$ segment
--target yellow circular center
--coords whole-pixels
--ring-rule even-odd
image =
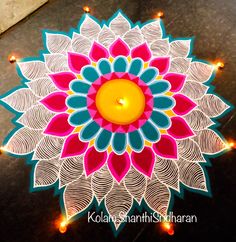
[[[145,106],[145,97],[140,87],[131,81],[124,79],[116,79],[109,81],[102,85],[98,91],[96,98],[96,105],[99,112],[103,118],[112,123],[122,125],[126,125],[131,123],[135,121],[140,117],[144,110]]]

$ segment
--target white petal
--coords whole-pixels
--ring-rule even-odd
[[[53,184],[57,181],[59,173],[59,170],[62,162],[59,159],[59,157],[56,158],[48,160],[39,160],[36,165],[35,167],[34,174],[34,188],[39,187],[45,187]]]
[[[61,188],[76,180],[77,179],[82,175],[83,171],[83,156],[78,156],[72,158],[62,159],[63,162],[61,168],[60,167],[59,180],[59,187]]]
[[[133,200],[131,195],[128,192],[125,187],[123,183],[118,184],[115,182],[113,187],[111,191],[109,192],[105,198],[105,206],[108,213],[111,218],[115,218],[114,224],[116,229],[117,230],[121,224],[123,219],[125,219],[133,204]]]
[[[192,99],[198,99],[205,95],[208,89],[208,87],[203,84],[193,81],[186,81],[181,91],[179,92],[191,98]]]
[[[84,36],[90,39],[91,40],[93,40],[97,38],[98,34],[99,33],[101,29],[100,25],[96,22],[88,15],[87,14],[83,22],[80,27],[80,33]]]
[[[32,152],[35,148],[39,141],[43,138],[42,131],[43,130],[33,130],[26,127],[22,127],[21,129],[17,130],[14,134],[10,139],[4,148],[9,152],[13,154],[22,155],[28,154]]]
[[[169,55],[173,57],[171,58],[178,57],[187,57],[190,53],[191,40],[177,40],[170,43],[170,48]]]
[[[210,154],[211,155],[216,154],[226,149],[227,147],[225,143],[220,137],[220,136],[213,131],[214,130],[206,129],[208,130],[203,130],[198,132],[194,132],[196,133],[196,137],[193,138],[193,139],[199,146],[202,152],[206,154]]]
[[[205,160],[197,143],[190,139],[187,139],[183,140],[179,140],[177,141],[178,149],[179,156],[186,160],[191,161],[198,162],[205,161]]]
[[[39,99],[39,97],[35,96],[29,88],[20,88],[22,89],[18,89],[14,92],[2,99],[2,101],[9,105],[12,108],[19,112],[23,112],[27,110],[32,106],[36,104]]]
[[[98,36],[98,42],[105,46],[106,47],[110,46],[111,44],[115,39],[115,35],[109,28],[104,25]]]
[[[123,37],[124,40],[129,46],[131,48],[135,47],[143,43],[144,41],[143,35],[142,34],[140,28],[136,26],[136,27],[132,29],[127,32],[126,33]]]
[[[44,54],[45,61],[47,66],[50,71],[55,73],[60,72],[68,71],[70,70],[68,66],[68,61],[67,56],[60,54]]]
[[[159,18],[158,20],[152,22],[145,25],[141,30],[144,37],[149,44],[153,43],[155,40],[160,39],[162,38],[163,32],[161,26]]]
[[[216,117],[220,115],[228,109],[230,107],[225,102],[215,95],[211,94],[206,94],[199,100],[197,100],[197,102],[199,106],[198,108],[203,112],[210,117]]]
[[[55,114],[55,113],[50,112],[47,108],[42,105],[36,105],[26,111],[17,121],[19,123],[23,124],[23,125],[32,129],[44,129],[48,123]]]
[[[30,89],[31,89],[34,94],[40,97],[44,97],[53,92],[58,91],[58,90],[55,86],[50,78],[46,78],[46,77],[44,78],[40,78],[30,82],[26,83],[27,87],[28,85]]]
[[[46,67],[45,63],[41,61],[30,61],[28,62],[19,62],[18,65],[20,69],[21,72],[26,79],[30,80],[34,80],[39,78],[46,77],[49,72],[49,71]]]
[[[112,177],[106,165],[105,165],[98,171],[93,174],[91,182],[92,189],[99,204],[100,204],[105,197],[112,188],[114,182]]]
[[[59,155],[61,152],[64,140],[64,138],[60,138],[51,136],[45,136],[40,142],[37,146],[33,157],[32,159],[34,160],[38,160],[42,159],[42,160],[46,159],[50,159],[55,157]]]
[[[66,55],[68,51],[72,50],[71,49],[71,39],[67,36],[62,34],[58,34],[46,33],[46,41],[47,49],[52,53],[58,53]]]
[[[209,127],[215,123],[209,118],[209,117],[205,115],[202,111],[196,109],[194,110],[188,114],[182,117],[184,117],[184,118],[187,122],[191,128],[192,129],[197,131],[205,129]]]
[[[202,168],[198,163],[192,162],[187,161],[183,159],[181,159],[177,161],[176,162],[179,168],[179,172],[180,180],[182,183],[188,187],[199,190],[207,191],[206,180],[204,172]]]
[[[147,181],[145,176],[132,167],[128,173],[125,177],[125,179],[124,184],[129,193],[133,196],[136,201],[140,204],[146,190],[147,185]]]
[[[171,61],[169,72],[186,73],[188,71],[191,61],[191,59],[179,57],[175,57],[177,58],[173,58]]]
[[[91,46],[91,42],[88,38],[76,33],[74,33],[73,36],[72,41],[72,45],[73,51],[77,52],[81,54],[88,55],[89,53],[89,51]]]
[[[152,52],[154,57],[161,56],[166,56],[169,51],[169,41],[166,37],[166,39],[160,39],[156,40],[151,44],[150,48]]]
[[[175,162],[175,161],[168,159],[164,159],[157,157],[156,156],[156,161],[154,169],[154,171],[158,179],[164,184],[168,187],[169,187],[177,191],[179,191],[179,181],[178,168]]]
[[[154,176],[153,176],[151,180],[148,183],[145,195],[145,200],[147,204],[152,210],[156,212],[162,216],[166,216],[167,214],[168,209],[170,201],[170,191],[167,187],[167,186],[162,183]]]
[[[199,82],[205,82],[209,80],[212,75],[214,68],[212,65],[209,65],[205,63],[199,62],[191,62],[191,64],[187,74],[188,74],[188,78],[189,80],[193,80]]]
[[[111,22],[109,26],[111,30],[115,33],[115,35],[119,36],[123,36],[126,32],[130,30],[130,24],[126,18],[120,13],[111,21]]]
[[[93,196],[91,188],[91,178],[86,178],[83,174],[80,178],[73,182],[68,185],[65,190],[63,195],[66,213],[67,218],[68,220],[72,217],[79,213],[83,212],[92,202],[93,198]]]

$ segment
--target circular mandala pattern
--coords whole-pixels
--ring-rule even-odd
[[[24,61],[19,63],[19,72],[24,81],[24,85],[2,97],[1,101],[10,109],[17,113],[16,130],[6,141],[5,149],[10,153],[16,155],[28,155],[34,162],[33,188],[43,188],[54,184],[62,193],[67,220],[89,208],[95,197],[99,204],[103,201],[108,214],[117,219],[112,222],[117,230],[122,222],[121,214],[127,215],[132,207],[135,199],[140,206],[142,200],[152,210],[165,217],[168,213],[170,201],[172,197],[171,190],[179,192],[182,185],[198,191],[207,192],[207,182],[205,169],[206,155],[216,155],[226,148],[224,141],[213,128],[215,118],[223,114],[230,107],[221,98],[212,93],[208,85],[213,76],[213,67],[191,56],[192,39],[173,39],[169,36],[165,36],[163,26],[160,19],[140,25],[132,23],[120,10],[109,21],[101,23],[89,15],[84,16],[77,30],[73,30],[70,34],[45,32],[45,42],[46,50],[41,57]]]

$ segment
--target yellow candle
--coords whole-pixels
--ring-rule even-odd
[[[145,97],[140,87],[132,81],[124,79],[115,79],[110,81],[109,81],[102,85],[98,91],[96,98],[96,105],[99,112],[103,118],[110,122],[121,125],[129,124],[137,120],[142,114],[144,110],[145,106]]]

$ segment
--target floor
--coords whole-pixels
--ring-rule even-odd
[[[236,241],[236,235],[234,227],[235,221],[233,214],[236,202],[235,190],[236,184],[236,151],[231,151],[219,157],[211,159],[212,167],[207,168],[211,183],[213,199],[195,193],[185,192],[184,200],[176,197],[173,209],[174,214],[195,214],[198,218],[198,222],[194,224],[176,224],[174,237],[161,232],[158,224],[127,224],[116,239],[108,224],[88,224],[86,215],[72,224],[71,224],[66,234],[60,234],[55,227],[54,222],[60,215],[58,196],[54,196],[52,190],[41,192],[29,193],[30,173],[31,167],[26,165],[25,160],[8,157],[4,154],[0,156],[0,209],[1,213],[0,230],[1,242],[23,242],[84,241],[136,241],[197,241],[210,238],[221,237],[226,241]],[[38,55],[38,51],[43,48],[41,30],[48,29],[68,32],[71,27],[76,27],[83,12],[82,7],[89,4],[92,10],[92,14],[99,19],[107,19],[120,7],[134,22],[139,20],[143,22],[154,17],[155,13],[159,10],[164,11],[166,32],[174,37],[187,37],[196,36],[194,53],[197,57],[211,61],[219,58],[225,62],[225,67],[223,71],[218,72],[216,77],[212,84],[216,87],[215,91],[236,106],[235,94],[236,90],[236,29],[235,25],[236,19],[236,7],[235,0],[177,0],[128,0],[124,1],[112,0],[92,0],[88,1],[62,0],[51,0],[46,5],[0,36],[0,95],[20,84],[20,79],[17,75],[15,65],[8,62],[8,56],[13,54],[21,58]],[[221,125],[220,130],[226,138],[236,138],[236,111],[234,110],[219,121]],[[0,107],[0,144],[13,127],[10,121],[14,116],[2,107]]]

